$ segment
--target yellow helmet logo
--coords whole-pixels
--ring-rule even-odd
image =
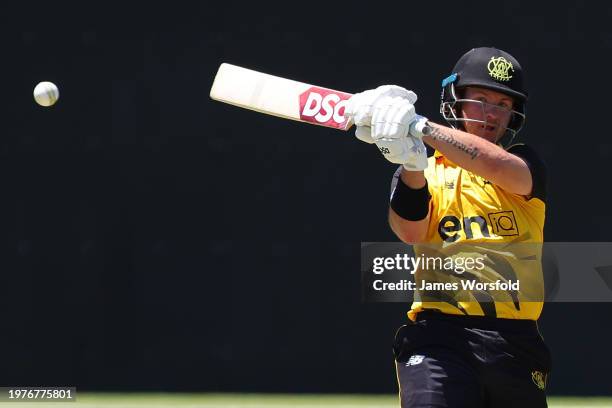
[[[539,371],[533,371],[532,374],[532,379],[534,383],[540,390],[544,390],[546,386],[546,375]]]
[[[492,57],[489,61],[487,66],[488,70],[490,76],[495,79],[501,81],[507,81],[512,78],[512,74],[514,70],[512,63],[508,61],[503,57]]]

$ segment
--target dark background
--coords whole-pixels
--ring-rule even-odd
[[[0,385],[72,385],[89,390],[159,390],[395,393],[396,387],[390,344],[395,330],[405,319],[406,304],[363,304],[360,299],[359,250],[361,241],[395,241],[385,221],[390,178],[395,166],[385,161],[374,147],[359,142],[350,134],[271,117],[210,101],[208,93],[219,63],[228,62],[284,77],[350,92],[396,83],[418,92],[418,112],[438,121],[439,84],[465,50],[492,44],[513,54],[526,69],[530,91],[526,126],[520,137],[535,147],[549,164],[550,176],[546,234],[547,241],[609,241],[611,221],[608,161],[612,158],[609,119],[612,5],[597,10],[581,0],[543,4],[514,1],[497,6],[488,2],[327,3],[249,4],[226,2],[193,4],[176,2],[158,5],[37,3],[25,2],[0,7],[2,99],[0,103],[0,305],[2,321]],[[554,355],[554,369],[549,386],[551,394],[612,394],[609,378],[612,304],[547,304],[540,327]],[[41,80],[53,81],[60,87],[61,99],[52,109],[36,106],[31,89]]]

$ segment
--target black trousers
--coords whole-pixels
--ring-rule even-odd
[[[402,408],[493,408],[547,408],[545,392],[546,383],[551,367],[550,353],[541,336],[534,321],[445,315],[441,313],[426,311],[418,314],[417,321],[401,327],[395,335],[394,352]]]

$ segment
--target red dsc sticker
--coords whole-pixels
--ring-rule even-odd
[[[313,86],[304,92],[299,96],[300,108],[300,120],[328,127],[341,129],[345,129],[347,120],[343,117],[346,104],[348,100],[352,95],[347,93]]]

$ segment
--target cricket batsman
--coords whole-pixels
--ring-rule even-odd
[[[510,53],[494,48],[484,47],[470,50],[459,59],[449,76],[442,81],[440,112],[449,126],[437,124],[415,113],[416,94],[401,87],[388,85],[356,94],[349,101],[345,114],[356,126],[357,139],[376,145],[386,159],[400,166],[393,178],[389,214],[390,227],[400,240],[413,245],[439,244],[445,248],[467,243],[489,244],[542,243],[546,200],[546,168],[537,153],[525,144],[510,144],[524,125],[528,95],[523,71],[518,61]],[[507,278],[508,270],[521,281],[528,282],[526,290],[542,294],[533,301],[524,301],[524,293],[515,294],[506,301],[488,297],[486,292],[473,293],[471,298],[458,298],[456,292],[450,291],[444,297],[424,295],[416,298],[408,314],[408,323],[397,331],[393,347],[395,358],[401,406],[407,408],[464,408],[505,407],[538,408],[547,407],[545,389],[551,366],[550,353],[539,332],[537,322],[543,307],[543,284],[541,262],[532,262],[531,267],[514,266],[512,252],[503,252],[478,278],[491,281],[497,278]],[[427,279],[453,280],[456,276],[436,274],[428,277],[427,271],[417,271],[415,281]],[[427,157],[425,143],[435,149],[432,157]],[[541,261],[540,252],[529,259]]]

